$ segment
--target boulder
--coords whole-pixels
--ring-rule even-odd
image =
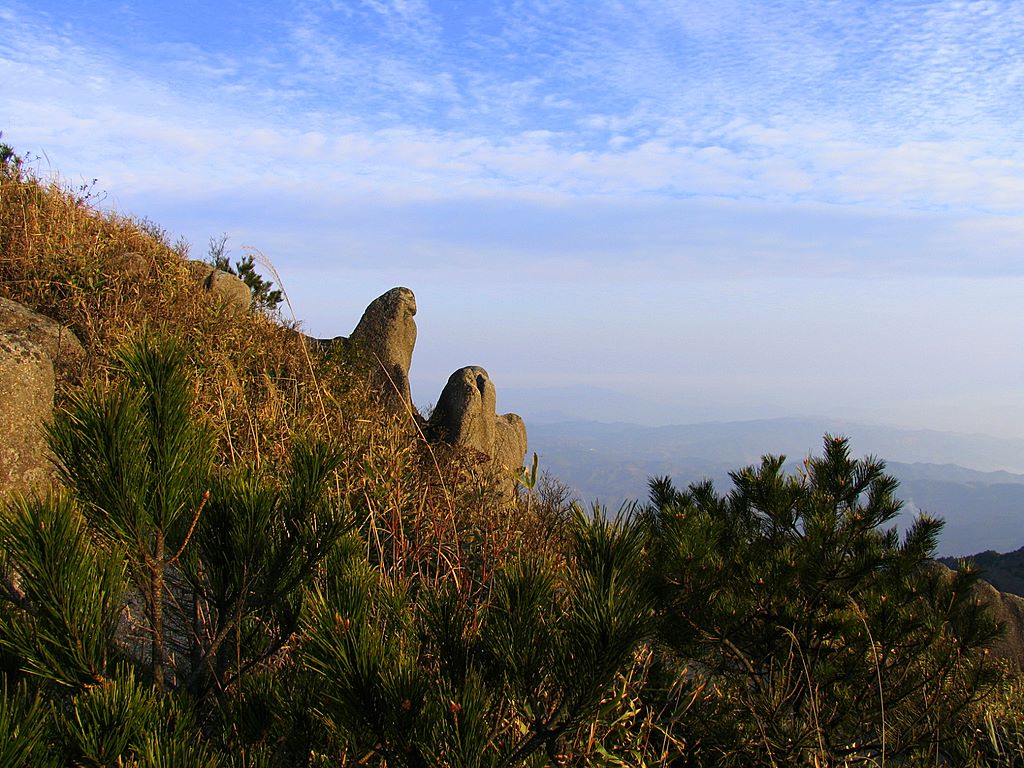
[[[458,370],[451,375],[428,422],[428,433],[433,439],[472,448],[488,456],[500,467],[511,470],[521,468],[527,447],[526,428],[521,418],[514,414],[496,415],[496,390],[485,369],[478,366],[469,366]]]
[[[49,359],[58,382],[76,382],[86,358],[84,349],[75,334],[56,321],[11,300],[0,298],[0,337],[25,342],[40,349]]]
[[[402,287],[395,287],[371,302],[347,341],[348,347],[369,366],[371,386],[377,391],[388,410],[400,414],[415,413],[412,403],[409,380],[409,373],[417,332],[415,320],[416,300],[412,290]]]
[[[251,307],[251,291],[244,281],[235,275],[216,268],[202,261],[191,260],[187,262],[190,271],[200,284],[203,290],[209,293],[223,304],[226,309],[239,312],[248,311]]]
[[[494,386],[485,370],[477,366],[468,366],[454,372],[443,389],[429,421],[429,432],[436,439],[455,445],[467,446],[488,455],[493,455],[496,430],[496,394]]]
[[[43,428],[52,415],[55,381],[54,366],[47,351],[42,346],[17,333],[0,333],[0,424],[4,425],[0,437],[0,500],[12,492],[27,492],[44,484],[50,476],[50,468]]]
[[[1004,634],[993,643],[991,650],[994,657],[1005,662],[1016,672],[1024,671],[1024,598],[1010,593],[1003,593],[987,582],[979,581],[974,588],[980,601],[989,607],[993,615],[1004,627]]]
[[[492,456],[495,462],[500,466],[510,470],[517,470],[523,466],[528,446],[527,432],[525,424],[521,417],[513,413],[496,416],[495,443]]]
[[[989,609],[993,618],[1002,625],[1004,630],[1001,636],[994,640],[989,650],[993,658],[1006,664],[1015,673],[1024,672],[1024,597],[1000,591],[990,583],[980,580],[974,584],[972,589],[978,601]],[[954,572],[944,564],[936,561],[931,564],[948,584],[954,577]]]

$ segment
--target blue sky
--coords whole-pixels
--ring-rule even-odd
[[[469,363],[488,368],[506,410],[529,401],[529,390],[560,391],[572,403],[616,402],[606,418],[654,423],[794,415],[817,415],[1024,437],[1024,250],[1024,2],[717,1],[716,2],[335,0],[302,2],[0,2],[0,126],[5,140],[74,183],[96,179],[108,207],[153,219],[204,256],[209,236],[227,233],[236,256],[251,245],[275,263],[299,320],[316,336],[348,334],[368,301],[396,284],[417,292],[419,339],[411,372],[419,405],[433,401],[450,372]]]

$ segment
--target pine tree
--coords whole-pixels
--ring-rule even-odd
[[[193,533],[207,498],[215,444],[211,428],[193,412],[191,383],[186,375],[184,354],[170,342],[146,340],[119,351],[117,364],[124,381],[108,391],[91,390],[74,397],[66,414],[56,420],[49,431],[50,444],[63,479],[83,501],[85,513],[97,537],[125,551],[132,580],[143,600],[150,635],[150,672],[158,690],[164,686],[169,661],[165,646],[164,606],[167,597],[166,576],[168,569],[178,563]]]
[[[650,628],[650,600],[643,572],[643,531],[637,523],[622,517],[610,521],[597,509],[593,518],[578,512],[570,527],[570,560],[560,565],[542,558],[528,557],[507,563],[495,577],[488,596],[470,600],[452,585],[418,586],[387,580],[361,557],[352,556],[331,567],[328,581],[311,601],[305,653],[306,663],[318,678],[323,720],[353,753],[379,756],[389,766],[467,766],[491,768],[562,763],[559,756],[581,724],[594,717],[616,673],[625,668]]]
[[[798,475],[784,473],[784,457],[765,457],[761,464],[732,474],[733,490],[723,497],[707,482],[679,492],[667,477],[652,481],[648,517],[652,532],[651,559],[659,584],[660,636],[679,659],[695,664],[729,700],[748,729],[746,743],[720,746],[721,751],[772,764],[805,764],[813,754],[830,764],[895,758],[935,748],[954,736],[963,710],[986,690],[995,673],[982,651],[998,629],[970,589],[977,575],[967,570],[952,576],[931,562],[941,522],[921,515],[900,540],[894,528],[884,528],[898,514],[897,483],[875,459],[851,460],[847,440],[825,436],[824,456],[807,460]]]

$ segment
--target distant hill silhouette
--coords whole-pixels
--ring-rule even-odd
[[[972,561],[982,572],[982,578],[1003,592],[1024,596],[1024,547],[1012,552],[1002,554],[989,550],[964,558]],[[959,565],[957,558],[943,558],[939,561],[953,569],[957,569]]]
[[[939,555],[955,556],[987,550],[1008,551],[1024,545],[1024,475],[996,467],[1017,468],[1024,460],[1024,441],[921,430],[905,430],[838,421],[830,425],[820,419],[777,419],[741,422],[720,422],[661,427],[581,421],[552,424],[529,422],[531,452],[538,452],[543,468],[572,487],[582,502],[598,500],[612,509],[629,500],[646,500],[649,477],[670,475],[679,486],[710,478],[721,490],[729,486],[729,472],[758,461],[763,454],[785,454],[795,468],[805,456],[819,452],[824,432],[849,436],[854,455],[872,454],[886,460],[889,471],[901,481],[899,494],[906,506],[898,522],[901,527],[922,511],[947,521],[938,548]]]

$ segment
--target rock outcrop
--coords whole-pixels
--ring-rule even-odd
[[[357,357],[361,357],[370,371],[371,385],[378,392],[386,408],[400,414],[413,413],[409,376],[417,332],[415,320],[416,302],[413,292],[406,287],[395,287],[370,303],[347,341],[349,347]]]
[[[51,474],[43,428],[51,417],[56,386],[60,383],[76,380],[85,357],[84,350],[73,333],[56,322],[13,301],[0,298],[0,425],[4,426],[0,434],[0,499],[12,492],[28,492],[45,484]]]
[[[224,307],[230,311],[242,312],[247,311],[252,307],[251,291],[244,281],[235,275],[216,268],[202,261],[190,260],[186,264],[204,290],[223,303]]]
[[[487,455],[505,469],[517,469],[522,466],[527,447],[526,428],[521,418],[514,414],[496,415],[496,390],[486,370],[477,366],[469,366],[458,370],[452,374],[443,390],[428,424],[427,435],[453,445],[467,446]]]
[[[52,319],[31,310],[21,304],[0,297],[0,337],[23,342],[41,349],[51,362],[58,383],[73,382],[77,381],[85,360],[85,351],[78,339],[71,331]]]
[[[1024,671],[1024,598],[1013,594],[1001,592],[988,582],[980,581],[975,585],[975,591],[980,601],[989,607],[994,618],[1004,626],[1004,634],[992,644],[991,652],[995,658],[1005,662],[1017,673]]]
[[[973,590],[980,603],[988,607],[992,615],[1004,628],[1004,633],[992,643],[990,650],[992,657],[1008,665],[1014,673],[1024,672],[1024,597],[1000,591],[990,583],[982,580],[975,583]],[[944,564],[935,561],[934,566],[948,583],[954,578],[954,572]]]
[[[395,287],[370,303],[350,337],[310,341],[323,348],[341,344],[353,359],[365,365],[372,386],[387,409],[397,415],[410,416],[425,427],[425,433],[432,440],[469,448],[487,456],[495,467],[511,470],[521,468],[527,447],[526,427],[516,414],[496,414],[496,391],[485,369],[474,365],[460,369],[449,378],[430,421],[424,423],[411,400],[409,374],[417,335],[415,295],[407,288]],[[0,299],[0,422],[9,428],[0,438],[0,494],[12,489],[27,490],[50,474],[42,426],[50,419],[56,385],[76,381],[86,356],[77,338],[61,325],[12,301]],[[250,309],[250,292],[243,280],[201,262],[189,262],[189,267],[207,290],[217,295],[227,308]],[[140,272],[148,267],[138,258]]]
[[[306,338],[310,343],[321,349],[342,348],[368,370],[370,386],[377,392],[384,407],[393,414],[412,417],[424,424],[411,399],[409,376],[417,333],[415,318],[417,308],[415,296],[409,288],[395,287],[371,302],[351,335],[324,339]],[[478,366],[468,366],[453,373],[443,390],[431,418],[425,425],[425,433],[430,440],[471,448],[491,458],[497,466],[513,470],[521,467],[527,448],[526,428],[521,418],[514,414],[497,415],[495,389],[486,371]]]

